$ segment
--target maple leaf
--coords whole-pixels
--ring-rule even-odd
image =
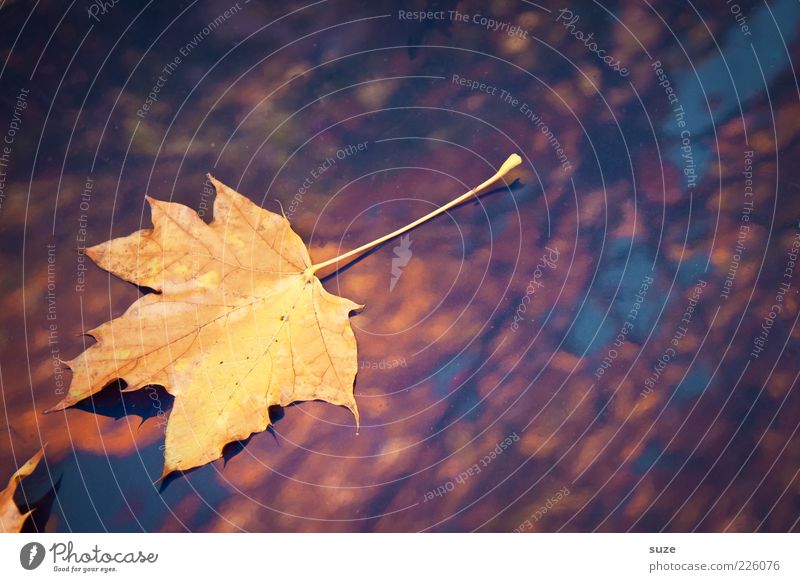
[[[26,520],[33,511],[21,512],[14,501],[13,497],[22,479],[32,473],[37,466],[43,455],[43,449],[41,449],[11,476],[7,486],[0,494],[0,533],[13,533],[20,532]]]
[[[285,217],[265,210],[209,175],[216,190],[212,222],[206,223],[189,207],[147,197],[152,213],[153,227],[91,247],[85,252],[97,265],[128,281],[157,291],[141,297],[121,316],[88,332],[97,342],[73,360],[63,362],[74,372],[66,398],[47,412],[67,408],[122,378],[126,384],[125,392],[159,384],[175,397],[167,425],[163,476],[175,470],[186,470],[219,459],[226,444],[242,440],[269,427],[269,406],[286,406],[297,401],[320,400],[349,408],[359,424],[359,416],[353,390],[357,366],[357,344],[348,318],[364,306],[326,291],[315,273],[336,265],[414,227],[462,201],[499,178],[522,161],[513,155],[492,179],[410,225],[328,261],[313,265],[307,250]]]

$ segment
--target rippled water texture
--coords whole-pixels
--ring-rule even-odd
[[[2,395],[0,477],[4,480],[46,441],[46,464],[26,482],[23,497],[39,508],[34,527],[51,531],[797,531],[800,517],[800,397],[798,385],[800,198],[800,91],[794,65],[800,61],[800,4],[795,0],[729,3],[639,2],[365,2],[325,0],[316,3],[198,2],[36,3],[0,2],[0,243],[0,354]],[[326,289],[367,305],[352,321],[360,348],[356,390],[362,425],[358,435],[348,410],[315,401],[272,411],[273,429],[227,449],[223,459],[160,483],[165,423],[173,400],[160,386],[120,396],[117,385],[66,413],[42,415],[65,391],[71,374],[58,361],[73,358],[93,341],[81,333],[121,314],[142,291],[98,269],[83,253],[84,248],[151,224],[144,194],[185,203],[210,220],[213,197],[204,175],[209,171],[270,211],[283,209],[317,261],[328,259],[408,223],[484,180],[514,151],[524,158],[508,184],[390,243],[325,281]]]

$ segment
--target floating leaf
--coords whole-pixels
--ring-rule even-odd
[[[28,476],[35,470],[43,455],[43,449],[41,449],[21,467],[15,472],[9,480],[7,487],[0,494],[0,532],[5,533],[13,533],[20,532],[31,511],[23,513],[19,509],[13,499],[19,485],[23,478]]]
[[[126,381],[128,391],[159,384],[175,397],[166,432],[164,474],[199,466],[219,458],[225,445],[264,430],[269,426],[268,408],[273,405],[286,406],[297,401],[320,400],[350,408],[358,425],[359,415],[353,391],[357,365],[357,346],[348,316],[364,306],[325,291],[316,273],[335,266],[415,227],[475,195],[521,162],[514,154],[490,180],[409,225],[329,261],[313,265],[306,248],[286,218],[258,207],[245,197],[211,177],[216,193],[212,222],[206,223],[187,206],[148,198],[154,227],[89,248],[86,253],[101,267],[130,282],[157,291],[140,297],[123,315],[88,332],[98,342],[67,364],[74,373],[67,396],[50,411],[66,408],[94,394],[118,379]]]

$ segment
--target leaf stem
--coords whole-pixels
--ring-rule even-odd
[[[510,171],[522,162],[518,154],[512,154],[493,176],[474,188],[441,207],[405,226],[375,240],[332,259],[311,266],[308,270],[309,274],[314,274],[320,270],[361,254],[426,222],[454,207],[464,202],[479,192],[502,178]]]

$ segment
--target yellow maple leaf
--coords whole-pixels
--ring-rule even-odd
[[[488,181],[410,225],[329,261],[312,265],[308,251],[285,217],[264,210],[239,193],[209,176],[216,190],[212,221],[206,224],[197,213],[184,205],[147,198],[151,206],[153,227],[93,247],[85,251],[99,266],[130,282],[157,291],[140,297],[123,315],[88,332],[98,342],[67,364],[74,372],[67,396],[49,411],[64,409],[90,396],[116,380],[124,379],[128,391],[159,384],[175,397],[166,432],[164,476],[173,471],[194,468],[219,458],[225,445],[264,430],[269,426],[268,406],[285,406],[297,401],[320,400],[350,408],[358,424],[359,417],[353,391],[357,365],[357,346],[348,315],[364,306],[325,291],[316,272],[356,256],[458,204],[495,181],[522,161],[515,155]]]
[[[15,493],[22,479],[33,472],[41,459],[44,453],[43,449],[38,452],[13,474],[4,490],[0,492],[0,533],[15,533],[21,531],[25,521],[31,513],[31,510],[23,513],[19,509],[13,499]]]

